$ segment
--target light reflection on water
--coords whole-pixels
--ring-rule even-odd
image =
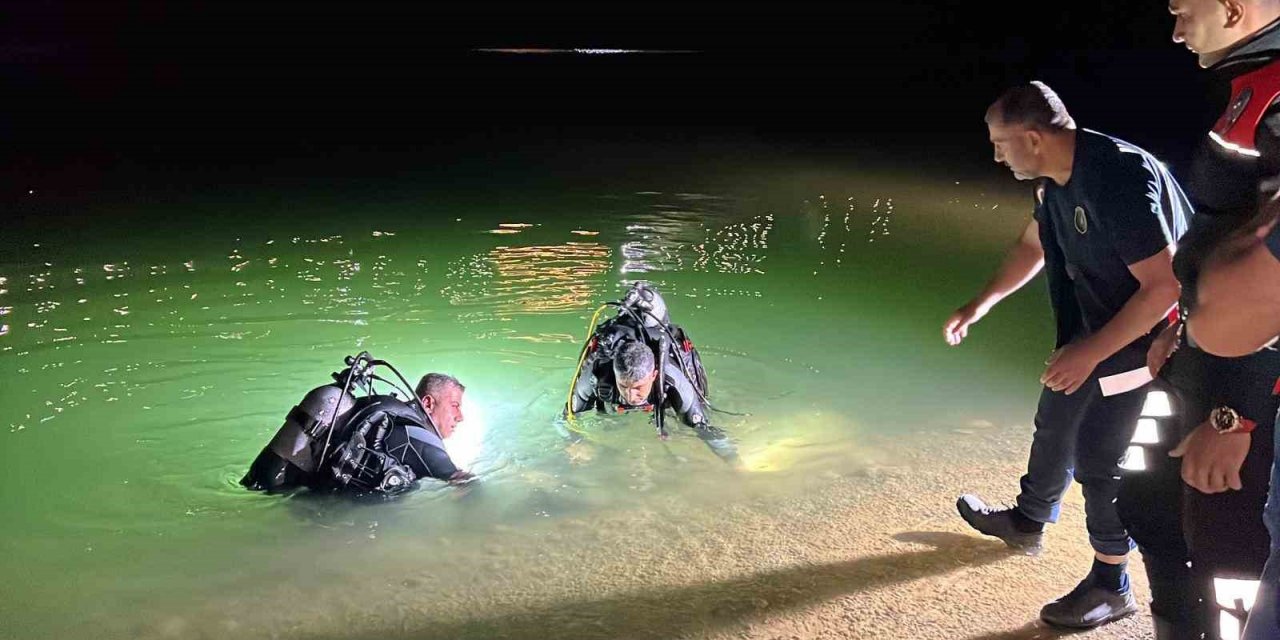
[[[128,250],[92,265],[52,257],[27,265],[5,265],[0,282],[0,356],[13,374],[0,393],[8,430],[0,461],[13,477],[43,477],[56,464],[64,490],[36,499],[4,493],[5,571],[42,576],[5,600],[41,603],[19,613],[31,637],[65,637],[68,629],[102,629],[107,638],[154,634],[157,623],[198,609],[192,601],[227,602],[238,589],[261,601],[247,605],[261,624],[289,597],[262,585],[296,585],[323,576],[336,583],[415,556],[417,574],[439,569],[484,575],[487,559],[425,557],[416,535],[484,543],[495,532],[539,522],[564,523],[564,536],[588,535],[574,522],[647,513],[672,501],[712,508],[787,490],[787,481],[862,465],[859,432],[883,426],[888,415],[909,423],[949,400],[944,390],[918,400],[907,377],[921,362],[899,363],[877,351],[916,337],[883,300],[912,276],[865,270],[900,254],[903,233],[890,196],[778,208],[717,194],[644,192],[609,198],[613,212],[592,217],[487,223],[477,214],[447,231],[387,227],[308,237],[285,231],[235,239],[211,250],[179,245],[166,256],[135,256]],[[455,373],[468,386],[465,422],[450,447],[459,461],[482,473],[482,482],[461,491],[432,484],[395,502],[370,504],[247,494],[235,482],[295,401],[340,366],[340,357],[363,349],[391,360],[412,380],[431,369]],[[715,406],[741,415],[715,414],[715,422],[739,440],[749,477],[732,474],[684,429],[669,442],[658,441],[645,415],[584,417],[590,440],[569,447],[554,427],[590,311],[640,277],[656,281],[707,360]],[[316,558],[338,548],[355,550],[329,567],[314,568]],[[116,577],[126,571],[146,577],[121,588]],[[881,327],[857,319],[878,315],[892,318]],[[97,601],[66,612],[64,602]],[[83,597],[48,598],[63,590]]]
[[[448,284],[440,291],[452,304],[478,306],[497,315],[528,313],[573,311],[592,304],[598,291],[597,278],[610,270],[612,251],[609,247],[596,243],[566,242],[555,245],[503,246],[453,262],[449,274],[455,281]]]

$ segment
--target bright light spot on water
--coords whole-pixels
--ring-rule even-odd
[[[487,422],[479,403],[472,402],[470,397],[464,395],[462,405],[464,421],[456,426],[455,431],[445,443],[450,457],[458,468],[469,471],[482,452],[484,438],[487,431]]]
[[[1137,444],[1157,444],[1159,441],[1159,430],[1157,420],[1150,418],[1143,418],[1138,420],[1135,432],[1131,442]]]
[[[773,472],[785,469],[793,465],[796,460],[796,448],[804,446],[805,441],[798,438],[786,438],[769,444],[762,448],[745,452],[740,455],[743,470],[753,472]]]
[[[1168,417],[1174,415],[1167,394],[1162,391],[1153,391],[1148,393],[1141,415],[1144,417]]]

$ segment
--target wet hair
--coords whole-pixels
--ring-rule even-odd
[[[428,396],[438,397],[438,394],[442,392],[451,386],[455,386],[461,391],[465,391],[465,387],[455,378],[446,374],[433,372],[422,377],[415,390],[416,395],[420,398]]]
[[[632,340],[624,343],[615,356],[613,363],[613,369],[617,380],[621,382],[635,382],[644,378],[655,370],[655,359],[653,351],[643,342]]]
[[[1030,128],[1048,131],[1062,131],[1075,129],[1076,125],[1058,94],[1040,80],[1008,88],[989,108],[985,119],[987,123],[998,122],[1004,125],[1016,124]]]

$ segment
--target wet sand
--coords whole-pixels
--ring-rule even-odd
[[[650,507],[495,530],[483,540],[449,538],[421,542],[421,552],[446,551],[449,559],[428,573],[415,572],[410,558],[401,574],[346,581],[346,590],[288,580],[133,631],[143,637],[256,637],[321,639],[526,638],[916,638],[921,639],[1150,638],[1146,586],[1140,562],[1130,562],[1141,614],[1090,632],[1070,635],[1035,622],[1040,605],[1070,590],[1091,564],[1078,488],[1069,494],[1060,524],[1050,528],[1044,553],[1036,558],[1011,552],[1002,543],[968,532],[952,507],[956,494],[972,490],[992,499],[1013,498],[1029,442],[1029,427],[978,425],[943,433],[863,442],[860,461],[844,472],[829,471],[781,479],[746,500],[692,502],[674,497],[654,501]]]

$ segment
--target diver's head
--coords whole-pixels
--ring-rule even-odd
[[[456,378],[442,373],[429,373],[422,378],[416,387],[416,393],[427,413],[438,430],[441,438],[448,438],[453,432],[457,424],[462,422],[464,418],[461,408],[462,399],[465,388]]]
[[[669,322],[667,307],[661,295],[653,285],[644,281],[634,283],[623,299],[623,304],[636,310],[640,315],[644,325],[650,327]]]
[[[658,374],[653,351],[641,341],[627,341],[618,351],[613,362],[616,385],[621,398],[625,404],[634,406],[645,404],[649,397]]]
[[[1069,173],[1074,153],[1074,133],[1076,125],[1059,96],[1044,83],[1035,81],[1010,88],[989,107],[985,117],[994,151],[994,161],[1008,167],[1019,180],[1030,180],[1045,176],[1053,177],[1065,165]]]

